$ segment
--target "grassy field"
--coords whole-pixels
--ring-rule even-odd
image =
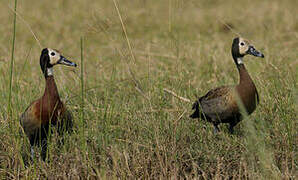
[[[156,1],[138,0],[106,1],[76,0],[50,1],[28,0],[18,2],[11,102],[12,111],[9,115],[9,88],[13,33],[14,1],[2,0],[0,4],[0,101],[0,179],[33,178],[83,178],[122,179],[178,179],[182,178],[217,179],[296,179],[298,174],[297,150],[298,138],[297,118],[298,40],[298,17],[297,13],[298,1],[292,0],[249,1],[227,0],[194,1],[178,0]],[[163,91],[164,87],[194,101],[198,96],[203,95],[210,89],[218,86],[238,83],[238,73],[233,62],[230,50],[233,38],[240,35],[252,41],[256,48],[265,54],[265,59],[246,57],[245,64],[257,87],[260,97],[260,104],[254,113],[235,127],[235,135],[229,135],[226,125],[221,125],[221,132],[214,136],[212,124],[187,118],[191,112],[191,104],[180,100]],[[61,97],[73,114],[75,130],[73,134],[66,136],[65,145],[57,146],[58,137],[53,133],[50,143],[48,164],[37,158],[32,162],[28,162],[29,150],[29,141],[20,131],[19,116],[31,102],[42,95],[45,83],[39,65],[40,52],[44,46],[60,50],[64,55],[78,64],[77,68],[56,66],[54,70],[56,83]],[[84,65],[81,64],[81,37],[83,39]],[[231,31],[225,24],[232,26]],[[83,66],[83,76],[80,75]]]

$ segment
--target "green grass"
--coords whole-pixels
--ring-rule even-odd
[[[94,1],[88,0],[40,1],[34,0],[18,1],[15,52],[11,50],[14,20],[13,1],[4,0],[0,2],[0,18],[2,25],[0,29],[0,116],[0,178],[27,178],[100,177],[104,179],[119,178],[125,179],[172,178],[228,179],[232,177],[236,179],[288,179],[297,177],[297,120],[298,18],[296,11],[297,1],[256,1],[183,1],[178,0],[160,1],[133,0],[129,3],[122,1]],[[58,66],[54,68],[55,78],[61,97],[73,114],[75,130],[73,134],[67,135],[63,146],[57,147],[58,136],[53,133],[49,150],[50,162],[46,163],[38,159],[31,163],[25,165],[29,154],[29,143],[26,137],[20,133],[19,116],[32,101],[41,96],[44,90],[44,81],[39,64],[39,59],[41,48],[32,33],[33,32],[44,47],[59,49],[64,55],[78,64],[77,68]],[[261,101],[255,112],[235,127],[236,135],[229,135],[226,125],[221,125],[221,133],[214,135],[212,124],[187,118],[191,112],[191,104],[179,100],[163,91],[164,87],[193,101],[199,96],[203,95],[210,89],[221,85],[238,83],[238,73],[231,56],[230,49],[235,32],[252,41],[256,48],[265,54],[265,60],[246,56],[245,64],[258,89]],[[10,72],[12,72],[11,105],[11,118],[9,114],[9,92]],[[233,31],[228,30],[222,22],[233,26]],[[14,67],[10,66],[12,53],[14,57]]]

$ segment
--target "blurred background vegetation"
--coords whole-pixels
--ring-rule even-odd
[[[99,1],[85,0],[63,0],[57,1],[19,0],[17,6],[17,19],[12,88],[12,116],[8,117],[9,79],[10,63],[13,31],[14,1],[2,0],[0,4],[0,98],[0,177],[5,179],[28,178],[76,178],[81,177],[111,179],[185,178],[214,179],[295,179],[297,175],[297,121],[298,17],[297,13],[298,1],[292,0],[249,1],[227,0],[175,0],[159,1],[137,0],[103,0]],[[257,87],[260,97],[260,103],[255,112],[235,127],[236,135],[230,135],[225,125],[221,125],[222,132],[214,136],[212,124],[187,118],[191,112],[191,104],[179,100],[163,91],[164,87],[194,101],[199,96],[203,95],[210,89],[218,86],[238,83],[238,73],[233,62],[230,51],[232,41],[235,36],[241,36],[250,40],[265,56],[265,60],[247,56],[245,63],[248,70]],[[49,150],[49,162],[46,163],[37,158],[32,162],[28,161],[29,151],[29,141],[20,131],[19,116],[33,100],[40,97],[44,90],[44,81],[39,64],[40,51],[44,46],[60,50],[62,54],[78,64],[78,68],[55,67],[55,78],[60,95],[74,115],[75,132],[67,137],[64,146],[56,146],[57,137],[54,132]],[[81,116],[81,47],[80,38],[84,38],[84,92],[84,117]]]

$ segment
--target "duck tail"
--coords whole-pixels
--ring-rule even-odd
[[[189,116],[191,118],[199,118],[200,117],[199,106],[199,102],[197,101],[193,104],[192,109],[195,110],[194,113]]]

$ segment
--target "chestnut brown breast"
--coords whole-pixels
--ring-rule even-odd
[[[24,130],[27,135],[31,135],[35,133],[41,126],[47,125],[50,123],[55,126],[58,122],[58,120],[62,122],[63,121],[71,121],[71,116],[70,112],[68,112],[64,105],[60,100],[58,92],[53,76],[50,76],[46,78],[46,84],[45,91],[42,97],[39,99],[31,103],[31,105],[25,110],[20,119],[22,127],[23,125]]]
[[[256,88],[254,83],[253,82],[244,65],[242,64],[237,68],[239,69],[240,79],[240,83],[236,86],[236,90],[243,104],[248,115],[252,113],[256,108],[256,107],[259,102],[259,96]]]

